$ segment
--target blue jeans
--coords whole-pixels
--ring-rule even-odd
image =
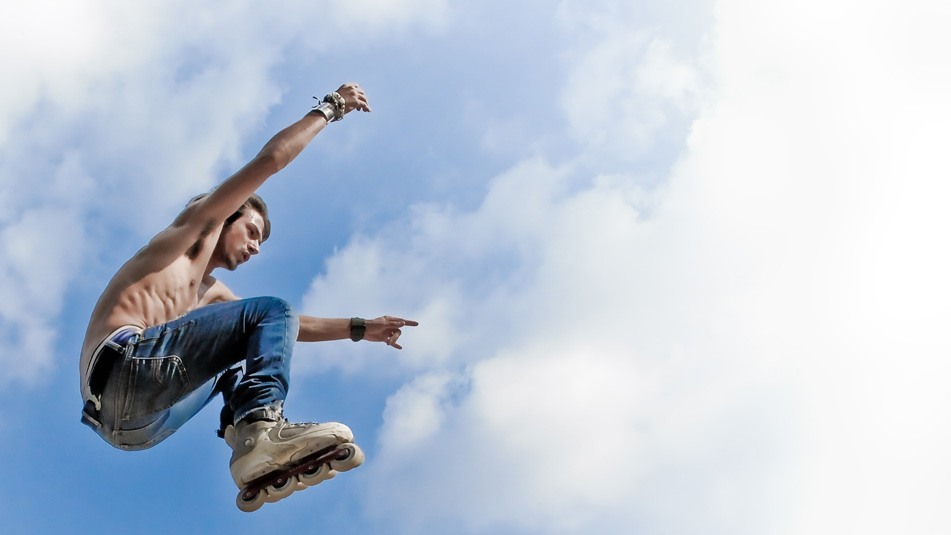
[[[291,354],[298,332],[298,319],[290,305],[271,296],[208,305],[166,324],[150,327],[130,340],[123,357],[115,364],[103,389],[98,417],[89,422],[84,416],[83,421],[116,448],[135,450],[150,448],[171,435],[219,394],[223,394],[222,427],[263,408],[270,416],[280,411],[287,394]]]

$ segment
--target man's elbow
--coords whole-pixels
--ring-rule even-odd
[[[288,165],[292,159],[291,151],[282,144],[275,144],[267,146],[256,156],[256,164],[265,170],[268,175],[273,175]]]

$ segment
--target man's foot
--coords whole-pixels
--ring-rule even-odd
[[[262,420],[248,422],[242,421],[226,429],[224,438],[233,451],[230,465],[233,478],[237,486],[241,487],[266,474],[295,464],[310,454],[326,448],[353,442],[353,434],[348,426],[338,423],[291,423],[282,418],[278,421]]]
[[[276,502],[288,496],[292,493],[334,477],[340,471],[348,471],[363,464],[364,454],[359,447],[352,443],[353,437],[351,430],[345,425],[337,423],[313,423],[293,424],[282,418],[278,421],[266,420],[239,423],[225,428],[225,441],[232,447],[231,472],[239,491],[236,500],[237,505],[242,511],[251,512],[261,507],[264,502]]]

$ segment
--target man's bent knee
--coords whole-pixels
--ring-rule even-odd
[[[273,314],[285,314],[296,318],[297,315],[292,305],[285,300],[277,297],[269,296],[251,298],[250,300],[255,302],[261,309]]]

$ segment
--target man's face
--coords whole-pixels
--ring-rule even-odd
[[[264,220],[260,213],[252,209],[247,209],[243,215],[223,230],[216,248],[216,254],[224,261],[224,267],[229,270],[235,270],[237,266],[247,261],[254,255],[258,254],[260,247],[262,234],[264,227]]]

